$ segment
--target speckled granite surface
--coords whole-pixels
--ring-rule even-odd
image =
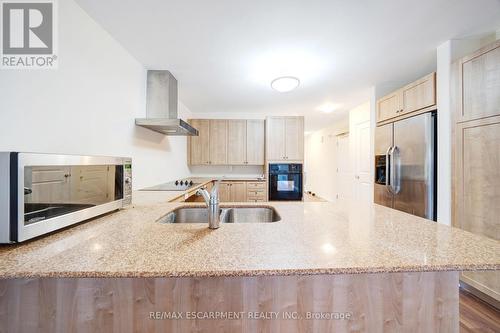
[[[219,230],[209,230],[205,224],[160,224],[155,221],[176,207],[186,205],[182,203],[161,203],[154,200],[148,203],[142,201],[134,207],[110,214],[27,243],[0,247],[0,278],[43,277],[148,277],[294,275],[391,272],[500,269],[500,242],[484,238],[380,206],[374,205],[365,208],[324,202],[294,203],[272,203],[282,217],[282,221],[273,223],[222,224]]]

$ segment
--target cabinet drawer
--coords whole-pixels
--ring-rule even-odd
[[[248,182],[247,184],[247,188],[248,190],[261,189],[265,189],[266,183],[264,182]]]
[[[266,192],[264,189],[257,189],[253,190],[247,190],[247,195],[248,197],[253,196],[265,196]]]
[[[264,197],[260,198],[261,197],[257,197],[253,198],[248,198],[248,200],[246,201],[251,202],[266,202],[266,199]]]

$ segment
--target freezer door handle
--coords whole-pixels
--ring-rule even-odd
[[[395,146],[391,148],[390,155],[390,163],[390,179],[391,177],[390,186],[391,192],[395,195],[399,193],[401,189],[400,178],[400,174],[401,162],[399,154],[399,147]]]

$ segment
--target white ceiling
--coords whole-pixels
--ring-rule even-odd
[[[437,46],[448,39],[484,33],[500,27],[500,1],[496,0],[309,0],[217,0],[213,1],[195,0],[76,0],[82,7],[134,56],[149,69],[169,69],[179,80],[179,98],[195,113],[288,114],[304,114],[308,119],[308,130],[324,126],[350,108],[368,100],[370,87],[376,84],[393,81],[407,82],[435,68],[435,51]],[[300,88],[290,93],[278,93],[270,88],[271,80],[281,75],[297,76],[301,81]],[[325,102],[338,104],[338,111],[327,115],[315,109]]]

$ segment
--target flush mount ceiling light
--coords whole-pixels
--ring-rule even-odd
[[[283,76],[285,77],[281,77],[274,79],[271,83],[271,87],[275,90],[279,92],[287,92],[291,91],[295,89],[299,86],[300,82],[298,78],[290,76]]]

